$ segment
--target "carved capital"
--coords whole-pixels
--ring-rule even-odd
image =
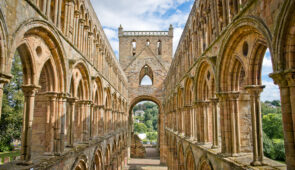
[[[32,97],[35,96],[35,95],[41,87],[36,85],[23,85],[22,88],[22,90],[24,94],[24,96],[28,97]]]
[[[248,92],[250,95],[255,96],[260,96],[260,94],[263,90],[265,87],[264,85],[249,85],[244,88],[248,91]]]

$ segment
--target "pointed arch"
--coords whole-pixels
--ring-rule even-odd
[[[153,78],[153,72],[150,66],[146,64],[141,68],[141,70],[139,76],[139,85],[142,85],[142,79],[143,81],[144,77],[148,76],[149,77],[151,81],[151,85],[153,85],[154,79],[153,80],[154,76]]]
[[[185,167],[184,162],[185,164],[184,159],[184,151],[182,142],[180,140],[178,147],[178,169],[185,169]]]
[[[186,170],[194,170],[196,169],[195,160],[194,154],[193,154],[191,146],[189,145],[186,150],[186,156],[185,160],[186,160],[185,164]]]

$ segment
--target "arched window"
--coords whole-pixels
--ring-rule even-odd
[[[148,65],[144,65],[141,70],[140,72],[139,79],[139,84],[140,86],[147,85],[153,85],[153,74],[152,70]]]
[[[147,75],[145,75],[142,79],[140,83],[141,86],[146,85],[152,85],[152,81],[150,77]]]
[[[149,38],[146,42],[146,46],[149,46],[150,45],[150,41]]]
[[[135,56],[136,54],[136,41],[134,38],[131,43],[132,47],[131,52],[132,50],[132,56]]]
[[[162,44],[160,39],[157,43],[157,51],[158,55],[162,55]]]

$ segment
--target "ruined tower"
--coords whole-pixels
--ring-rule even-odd
[[[163,82],[167,74],[172,60],[173,46],[173,28],[171,24],[168,31],[123,31],[122,25],[119,28],[118,34],[119,38],[119,50],[120,62],[121,66],[125,73],[128,79],[128,90],[129,94],[128,98],[130,102],[129,105],[129,116],[132,116],[131,110],[134,105],[141,101],[148,100],[155,102],[159,107],[159,136],[160,154],[164,154],[164,138],[160,137],[164,135],[164,129],[163,122],[164,118],[162,112],[163,86]],[[150,80],[150,84],[145,84],[141,81],[147,76]],[[128,122],[131,124],[133,122]]]
[[[119,49],[120,63],[122,67],[128,78],[129,84],[129,96],[130,102],[137,97],[142,96],[149,96],[158,99],[160,102],[162,98],[162,83],[165,78],[172,60],[173,46],[173,28],[171,24],[169,30],[170,31],[123,31],[122,25],[119,28]],[[153,85],[141,85],[141,81],[146,74],[151,80]]]

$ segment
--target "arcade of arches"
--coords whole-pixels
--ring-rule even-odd
[[[295,169],[295,7],[295,0],[196,0],[193,5],[178,46],[172,58],[173,29],[171,25],[168,31],[123,31],[123,26],[119,26],[120,62],[116,57],[89,0],[1,0],[0,5],[0,96],[2,100],[4,85],[10,82],[13,57],[17,52],[20,56],[23,70],[23,82],[22,89],[24,97],[23,122],[21,136],[21,154],[20,159],[0,166],[0,169],[73,169],[78,170],[97,169],[101,170],[124,169],[128,161],[131,135],[130,122],[130,109],[141,100],[151,100],[159,105],[159,146],[161,162],[173,170],[234,169]],[[261,77],[262,61],[267,47],[270,51],[273,70],[270,76],[279,87],[281,99],[286,160],[286,164],[279,163],[264,157],[263,152],[260,95],[264,88]],[[152,85],[140,85],[140,80],[147,75],[152,79]]]

